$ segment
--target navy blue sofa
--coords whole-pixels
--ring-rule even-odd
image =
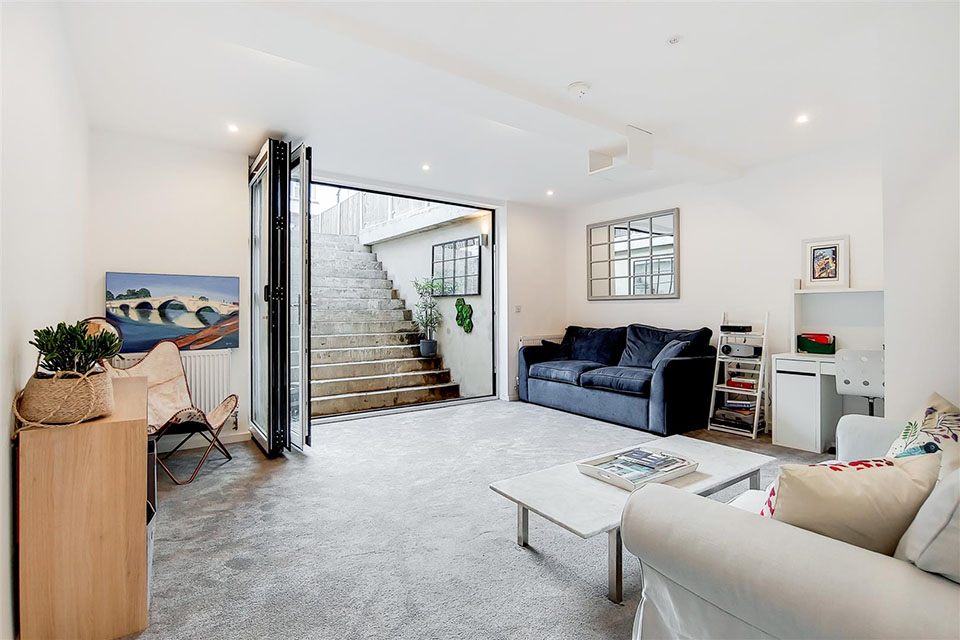
[[[706,427],[717,350],[709,344],[712,332],[708,327],[695,330],[669,330],[634,323],[626,327],[599,329],[572,326],[567,328],[562,342],[522,347],[519,352],[519,396],[522,400],[667,436]]]

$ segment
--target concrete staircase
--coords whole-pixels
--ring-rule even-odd
[[[311,237],[312,311],[311,342],[311,413],[314,418],[366,410],[459,398],[459,385],[451,381],[450,371],[443,368],[442,357],[422,358],[419,352],[420,337],[411,321],[411,313],[397,294],[376,256],[354,236],[315,234]]]

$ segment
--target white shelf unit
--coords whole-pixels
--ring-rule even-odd
[[[767,344],[766,340],[769,317],[768,313],[764,316],[763,331],[738,332],[718,331],[718,355],[715,366],[714,385],[712,390],[708,428],[710,430],[746,436],[755,439],[766,430],[766,404],[768,395],[766,381]],[[752,420],[744,423],[742,427],[726,422],[721,423],[716,415],[717,410],[730,410],[726,403],[732,400],[741,400],[755,403],[752,409]],[[722,354],[723,345],[744,344],[760,348],[760,357],[739,357]],[[741,388],[727,384],[734,373],[741,377],[754,379],[756,384],[754,389]],[[720,326],[746,323],[730,322],[726,311],[722,315]],[[718,397],[722,401],[718,407]]]

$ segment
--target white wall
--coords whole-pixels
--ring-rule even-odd
[[[881,183],[878,153],[866,147],[801,156],[755,168],[739,179],[708,185],[687,184],[645,193],[569,212],[564,223],[566,278],[564,323],[588,326],[617,326],[636,322],[671,328],[718,327],[722,311],[728,311],[732,320],[761,324],[764,312],[770,311],[770,353],[790,350],[790,326],[793,280],[801,276],[801,239],[842,234],[850,235],[851,287],[881,288],[883,283]],[[671,300],[587,301],[585,230],[587,224],[675,207],[680,208],[680,298]]]
[[[499,396],[503,399],[516,399],[517,353],[520,336],[560,334],[565,326],[565,307],[567,291],[567,270],[564,266],[568,259],[565,243],[565,228],[563,212],[557,210],[516,203],[509,203],[497,218],[499,247],[503,248],[500,257],[501,282],[507,284],[501,293],[500,335],[507,336],[498,347],[500,365],[498,381]]]
[[[58,9],[51,5],[2,4],[2,180],[0,203],[0,318],[0,408],[5,435],[12,427],[11,403],[15,393],[32,374],[37,352],[27,344],[34,328],[86,317],[81,292],[85,286],[83,265],[86,258],[83,241],[87,183],[87,123],[69,57],[65,50]],[[0,549],[6,550],[0,556],[0,638],[13,638],[11,480],[11,447],[3,446],[0,455]]]
[[[88,258],[82,272],[87,316],[104,314],[104,273],[110,271],[240,276],[240,347],[232,355],[231,390],[240,397],[238,431],[227,433],[225,439],[247,439],[250,373],[249,336],[249,218],[247,181],[248,160],[245,155],[198,148],[140,136],[95,130],[91,133],[89,223],[87,227]]]
[[[893,36],[883,42],[881,59],[885,74],[884,113],[883,184],[886,303],[885,307],[887,416],[902,418],[914,415],[931,392],[937,392],[960,405],[960,248],[960,167],[958,163],[958,112],[960,108],[960,55],[957,32],[958,7],[956,3],[890,6],[887,17]]]
[[[453,381],[459,383],[461,397],[477,397],[493,393],[493,258],[490,244],[481,247],[481,287],[479,296],[463,296],[465,301],[473,307],[474,330],[468,335],[456,322],[455,297],[442,297],[438,299],[443,321],[437,332],[438,348],[445,367],[450,369]],[[405,300],[407,309],[413,310],[418,297],[411,282],[416,278],[430,277],[432,246],[444,242],[490,233],[491,218],[489,214],[464,219],[436,228],[374,244],[372,248],[393,282],[399,296]]]

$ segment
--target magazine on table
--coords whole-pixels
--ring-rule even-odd
[[[639,447],[579,463],[577,467],[581,473],[627,490],[632,491],[650,482],[666,482],[696,470],[699,463],[669,452]]]

